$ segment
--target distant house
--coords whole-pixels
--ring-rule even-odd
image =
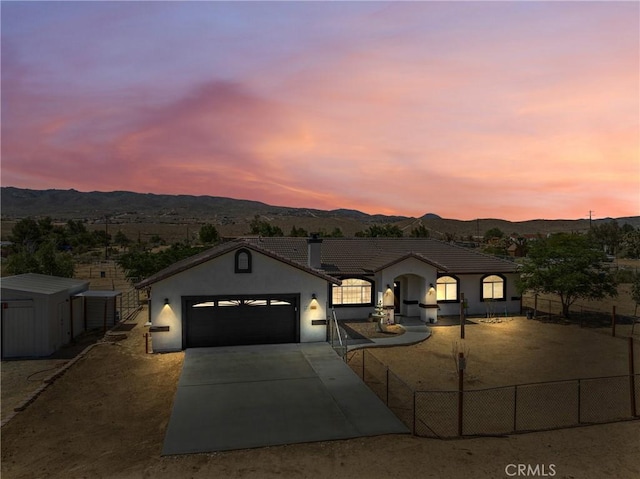
[[[485,314],[490,311],[513,314],[520,310],[520,301],[515,284],[517,264],[455,245],[425,238],[243,238],[223,243],[200,254],[179,262],[140,282],[136,288],[151,288],[150,315],[153,327],[154,351],[167,351],[202,346],[325,341],[327,333],[327,317],[332,308],[339,320],[368,317],[377,302],[381,300],[391,319],[400,320],[404,316],[418,317],[426,322],[436,322],[439,315],[458,315],[463,292],[468,314]]]

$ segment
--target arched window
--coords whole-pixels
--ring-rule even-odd
[[[347,278],[342,280],[341,286],[333,285],[332,290],[332,306],[371,306],[373,303],[372,289],[372,284],[369,280],[357,278]]]
[[[246,249],[239,249],[235,254],[235,273],[251,273],[252,265],[252,261],[251,252]]]
[[[455,302],[459,301],[458,293],[459,285],[459,281],[456,277],[450,276],[441,276],[437,278],[436,286],[437,292],[437,302]]]
[[[482,282],[482,293],[481,295],[482,301],[489,300],[505,300],[505,280],[503,276],[494,274],[483,277]]]

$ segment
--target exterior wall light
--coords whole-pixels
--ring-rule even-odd
[[[164,304],[167,305],[171,304],[170,303],[169,298],[165,298],[164,300]]]
[[[312,299],[313,300],[317,300],[317,297],[316,293],[313,293],[311,297]]]
[[[316,310],[318,307],[317,295],[314,292],[311,297],[312,298],[310,304],[309,308],[312,310]]]

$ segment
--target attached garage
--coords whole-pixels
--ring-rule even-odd
[[[135,287],[148,289],[150,293],[150,312],[152,344],[155,353],[198,347],[318,342],[325,341],[327,336],[327,309],[328,295],[331,284],[341,284],[339,280],[309,265],[299,263],[260,246],[243,241],[232,241],[217,246],[200,254],[177,263],[137,284]]]
[[[185,347],[203,347],[264,344],[295,343],[300,341],[298,305],[300,295],[265,295],[261,296],[223,296],[184,298],[185,313],[183,330]]]

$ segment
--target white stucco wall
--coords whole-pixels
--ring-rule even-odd
[[[433,321],[437,320],[438,310],[434,308],[424,308],[417,305],[406,305],[403,301],[417,301],[421,304],[435,304],[435,294],[429,295],[429,284],[436,284],[437,272],[435,267],[416,258],[407,258],[390,266],[379,272],[376,276],[379,286],[377,286],[385,289],[387,284],[392,286],[395,280],[399,280],[401,284],[400,292],[401,294],[400,301],[402,314],[409,316],[418,316],[425,322]]]
[[[508,315],[519,314],[520,310],[520,299],[512,300],[511,297],[519,297],[515,282],[518,275],[511,273],[509,274],[501,274],[506,278],[505,291],[505,295],[506,301],[495,301],[492,306],[481,300],[482,279],[486,274],[455,275],[460,279],[460,286],[459,293],[463,293],[468,305],[468,315],[486,315],[488,309],[492,309],[495,315],[505,315],[505,308]],[[440,315],[458,315],[460,312],[460,303],[440,303]]]
[[[384,303],[389,305],[393,304],[393,295],[389,293],[384,294],[389,284],[393,289],[393,281],[400,282],[401,286],[400,290],[401,314],[408,316],[418,316],[425,322],[437,321],[438,315],[460,315],[460,303],[437,303],[437,295],[435,290],[429,295],[430,284],[436,285],[437,277],[437,272],[436,268],[415,258],[408,258],[376,274],[374,288],[374,302],[377,301],[378,292],[383,293]],[[489,307],[495,315],[504,315],[506,310],[509,315],[520,314],[520,299],[511,300],[511,297],[519,297],[515,282],[518,275],[514,273],[501,274],[506,278],[506,301],[497,301],[490,306],[485,302],[481,301],[481,285],[484,274],[456,274],[460,281],[460,292],[464,294],[469,306],[468,315],[485,315]],[[338,319],[343,320],[367,318],[374,308],[356,307],[336,307],[336,312]],[[425,305],[437,304],[438,308],[422,308],[417,305],[402,303],[406,301],[416,301]]]
[[[324,279],[252,250],[252,273],[235,273],[235,249],[219,257],[153,284],[151,298],[151,316],[153,326],[170,326],[169,332],[152,332],[153,350],[157,351],[182,350],[182,297],[204,295],[299,294],[300,342],[326,341],[326,325],[313,325],[312,320],[326,320],[327,290],[327,283]],[[312,294],[316,294],[317,300],[316,309],[311,308]],[[169,305],[165,305],[165,298],[169,299]]]

